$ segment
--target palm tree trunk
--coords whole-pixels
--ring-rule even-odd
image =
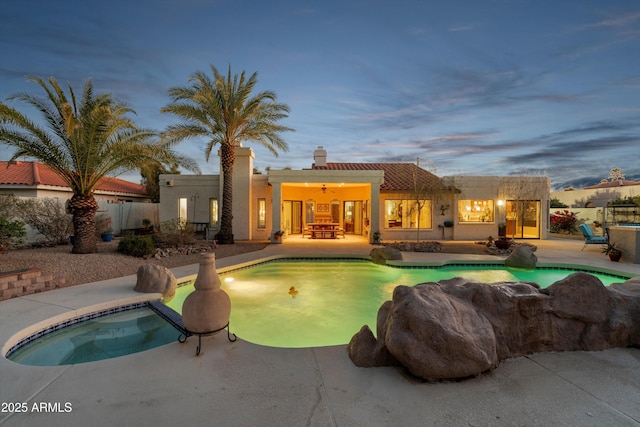
[[[235,159],[235,147],[231,144],[221,144],[221,164],[223,175],[223,186],[222,205],[220,227],[217,243],[222,244],[234,244],[232,224],[233,214],[233,170]]]
[[[95,214],[98,208],[98,204],[92,194],[86,195],[81,195],[75,194],[67,203],[67,212],[73,216],[72,222],[73,222],[75,241],[72,249],[72,253],[77,254],[97,253],[96,239]]]

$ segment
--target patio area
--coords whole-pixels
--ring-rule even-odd
[[[149,351],[101,361],[68,366],[46,367],[23,366],[0,357],[0,426],[141,424],[146,425],[220,425],[231,426],[278,425],[340,426],[509,425],[640,426],[640,349],[625,348],[594,352],[540,353],[505,361],[493,371],[465,381],[432,383],[419,381],[397,368],[357,368],[348,358],[345,345],[319,348],[286,349],[258,346],[239,339],[231,344],[224,333],[203,338],[203,351],[197,358],[194,354],[197,340],[191,339],[185,344],[175,342]],[[55,290],[0,302],[0,345],[4,345],[16,333],[55,316],[82,310],[90,305],[94,309],[149,298],[133,291],[135,276],[127,277]],[[345,239],[311,240],[307,238],[288,238],[261,251],[217,260],[217,267],[222,268],[276,255],[369,254],[372,247],[365,240],[346,235]],[[582,248],[581,240],[550,239],[530,242],[536,245],[539,263],[563,263],[611,269],[640,276],[640,265],[625,262],[613,263],[595,247]],[[494,256],[442,253],[403,253],[405,261],[496,260]],[[197,274],[198,264],[172,269],[177,278]],[[9,403],[27,403],[27,413],[10,412]],[[40,412],[32,409],[43,403],[60,410]]]

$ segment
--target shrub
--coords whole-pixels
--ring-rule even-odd
[[[142,257],[146,255],[149,255],[155,252],[155,246],[151,236],[128,236],[121,239],[118,244],[117,251],[126,255],[137,257]]]
[[[179,246],[191,243],[194,239],[195,236],[192,224],[185,220],[177,219],[165,221],[159,225],[159,230],[155,237],[157,242],[162,245],[169,246]]]
[[[6,249],[17,246],[23,243],[26,236],[25,224],[20,221],[11,221],[3,217],[0,217],[0,249]]]
[[[107,214],[99,214],[95,216],[96,238],[100,238],[101,235],[105,233],[113,233],[112,225],[112,221],[111,217]]]
[[[0,194],[0,217],[7,219],[14,219],[18,214],[18,210],[17,206],[19,203],[19,198],[12,194]]]
[[[550,201],[550,207],[553,208],[566,208],[569,206],[562,202],[557,198],[551,198]]]
[[[69,236],[73,234],[72,216],[66,213],[66,208],[58,199],[50,198],[45,198],[37,199],[31,198],[20,200],[17,205],[20,217],[30,226],[41,234],[46,242],[60,244],[65,244]]]
[[[553,233],[560,233],[562,232],[570,234],[577,230],[577,218],[575,212],[570,212],[566,209],[563,211],[557,211],[550,216],[550,231]]]

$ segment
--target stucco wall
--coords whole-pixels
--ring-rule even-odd
[[[454,222],[453,233],[455,240],[472,240],[485,239],[489,236],[497,237],[499,224],[506,222],[506,212],[505,205],[500,206],[497,201],[518,200],[540,200],[539,226],[541,239],[548,238],[549,219],[546,213],[548,209],[550,186],[550,180],[546,177],[518,176],[503,177],[497,176],[456,176],[442,178],[449,184],[461,190],[452,206]],[[494,221],[486,223],[465,223],[459,221],[458,200],[470,200],[473,199],[494,200]]]
[[[619,198],[633,197],[640,196],[640,185],[625,186],[596,189],[588,189],[564,191],[556,191],[551,193],[549,197],[557,199],[572,208],[595,207],[605,207],[609,201]],[[587,206],[589,204],[594,206]]]
[[[187,198],[187,220],[194,222],[209,222],[209,200],[212,198],[218,198],[219,207],[221,204],[221,198],[219,182],[219,176],[215,175],[180,175],[162,174],[160,177],[160,203],[159,218],[161,222],[178,218],[179,216],[179,198]]]

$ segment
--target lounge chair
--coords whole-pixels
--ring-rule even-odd
[[[608,242],[608,238],[603,236],[594,236],[588,224],[581,224],[579,227],[585,239],[584,246],[583,244],[582,251],[586,245],[591,244],[604,244]]]

